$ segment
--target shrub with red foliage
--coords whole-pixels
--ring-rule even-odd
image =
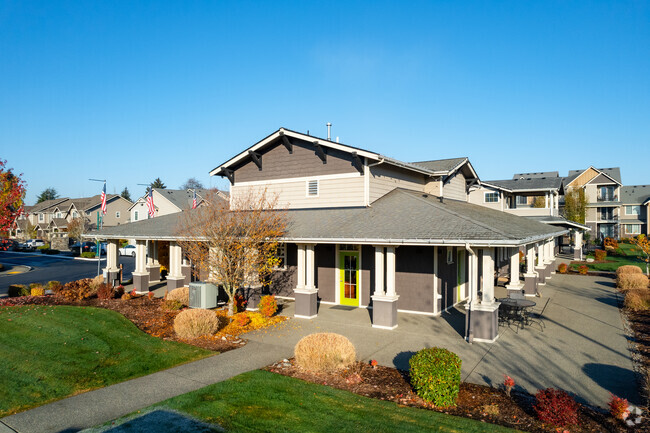
[[[548,388],[544,390],[539,390],[535,396],[536,401],[534,409],[539,419],[544,422],[563,427],[578,424],[578,405],[571,396],[562,390]]]
[[[240,293],[236,293],[234,296],[234,301],[235,313],[239,312],[244,311],[248,302]]]
[[[628,403],[627,399],[621,398],[616,396],[612,394],[610,402],[608,404],[612,417],[619,420],[625,420],[629,415]]]
[[[563,263],[561,263],[558,267],[558,272],[560,272],[562,274],[566,274],[568,269],[568,268],[567,264]]]
[[[113,299],[115,296],[115,292],[113,288],[110,284],[103,283],[98,286],[97,291],[97,297],[100,299],[104,300],[109,299]]]
[[[595,260],[598,261],[605,261],[607,253],[605,250],[602,250],[596,249],[594,254],[595,256]]]
[[[586,265],[581,265],[578,269],[578,270],[581,275],[586,275],[589,269]]]
[[[238,326],[243,327],[248,326],[246,325],[250,324],[251,320],[249,316],[246,312],[242,312],[235,315],[235,321]]]
[[[277,302],[274,295],[268,295],[262,297],[258,305],[258,309],[260,313],[266,317],[270,317],[274,315],[277,311]]]

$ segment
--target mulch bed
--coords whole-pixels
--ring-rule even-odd
[[[265,368],[268,371],[343,390],[367,397],[394,402],[400,405],[432,410],[452,415],[474,419],[528,432],[553,433],[568,431],[576,433],[585,432],[617,432],[642,431],[639,429],[631,430],[610,418],[609,415],[588,407],[580,406],[579,415],[579,425],[564,429],[560,429],[543,423],[536,418],[533,410],[534,396],[525,393],[512,391],[511,398],[507,396],[504,390],[468,383],[461,384],[456,406],[448,408],[437,408],[418,397],[412,390],[407,372],[388,367],[379,366],[373,367],[367,364],[359,362],[349,369],[340,372],[328,373],[313,373],[297,367],[293,359],[281,361]]]

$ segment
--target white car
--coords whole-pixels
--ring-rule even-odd
[[[126,245],[125,247],[119,248],[119,255],[122,256],[128,256],[135,257],[136,253],[136,247],[133,245]]]
[[[31,239],[26,242],[26,246],[31,249],[34,249],[38,247],[46,245],[44,244],[46,243],[42,240],[40,239]]]

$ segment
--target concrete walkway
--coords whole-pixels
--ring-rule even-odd
[[[305,335],[315,332],[336,332],[347,336],[355,345],[359,360],[375,359],[381,364],[408,370],[408,360],[417,350],[433,346],[444,347],[458,354],[462,360],[462,381],[498,386],[502,383],[504,373],[514,378],[518,387],[532,393],[540,388],[555,387],[574,393],[579,401],[604,407],[611,392],[635,403],[639,402],[628,344],[618,306],[618,295],[610,278],[561,275],[557,274],[542,289],[542,298],[534,298],[538,312],[544,307],[544,328],[536,324],[519,331],[502,326],[499,338],[495,344],[477,343],[470,345],[463,340],[464,313],[454,310],[439,317],[408,314],[399,314],[399,327],[392,331],[373,329],[370,324],[370,311],[339,306],[321,305],[317,319],[309,320],[292,319],[273,329],[257,331],[246,336],[250,342],[243,348],[105,388],[72,397],[4,418],[0,422],[0,433],[8,426],[19,432],[75,431],[111,420],[161,401],[272,363],[291,356],[296,342]],[[292,316],[293,302],[284,304],[283,314]]]

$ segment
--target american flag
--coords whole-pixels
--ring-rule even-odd
[[[149,188],[149,193],[147,199],[148,213],[151,218],[153,218],[155,214],[155,209],[154,205],[152,191],[153,193],[153,188]]]
[[[197,206],[197,201],[196,192],[194,189],[193,194],[192,210],[193,208],[194,210]]]
[[[105,215],[107,211],[107,205],[106,188],[106,184],[104,181],[103,189],[101,195],[101,213]]]

